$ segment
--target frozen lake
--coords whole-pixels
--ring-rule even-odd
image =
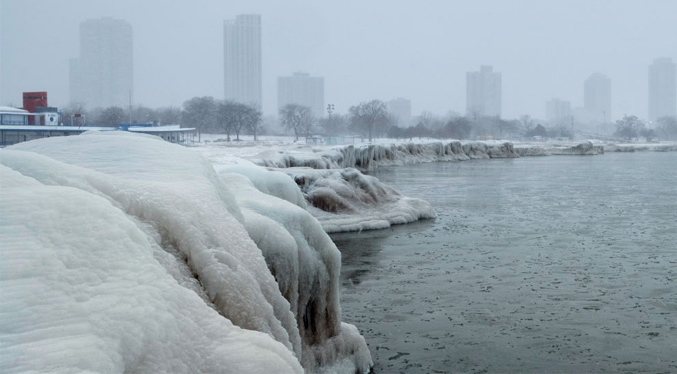
[[[422,198],[434,204],[438,219],[378,231],[331,235],[342,253],[342,307],[344,320],[358,326],[367,340],[374,359],[376,373],[497,372],[677,372],[677,153],[647,153],[568,156],[423,164],[385,168],[370,173],[408,196]]]

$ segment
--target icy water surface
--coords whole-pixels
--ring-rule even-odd
[[[342,305],[344,320],[357,325],[365,335],[374,359],[376,373],[521,372],[533,373],[628,372],[677,373],[677,153],[639,153],[596,156],[568,156],[424,164],[380,169],[371,174],[407,195],[431,201],[439,216],[436,220],[396,227],[386,230],[332,236],[342,253]]]

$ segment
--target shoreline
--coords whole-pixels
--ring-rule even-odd
[[[454,140],[449,142],[394,143],[335,146],[319,146],[299,145],[280,142],[232,146],[214,143],[198,148],[214,166],[232,164],[234,159],[242,159],[271,171],[283,172],[296,183],[307,203],[307,210],[320,222],[327,233],[351,232],[384,229],[393,226],[437,217],[434,208],[426,201],[402,195],[388,185],[369,175],[368,171],[383,167],[438,162],[451,162],[483,159],[578,155],[585,156],[605,154],[605,145],[586,142],[572,144],[519,143],[516,147],[512,142],[497,141],[465,142]],[[638,150],[677,151],[677,142],[668,144],[644,145]],[[614,146],[613,152],[633,152],[632,145]]]

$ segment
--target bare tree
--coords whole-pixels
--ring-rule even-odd
[[[253,134],[255,142],[257,140],[257,136],[261,129],[261,125],[263,121],[262,112],[254,107],[249,107],[249,111],[247,113],[245,117],[246,124],[246,128],[250,130]]]
[[[531,132],[534,126],[534,122],[530,115],[523,115],[521,116],[520,117],[520,124],[522,128],[522,134],[525,135]]]
[[[183,107],[183,117],[184,121],[187,125],[195,127],[198,131],[198,142],[201,142],[201,133],[213,127],[215,123],[216,102],[213,97],[209,96],[203,97],[195,97],[184,102]]]
[[[351,127],[360,131],[368,134],[369,141],[373,140],[377,125],[384,128],[383,130],[387,131],[387,125],[392,122],[388,115],[386,104],[379,100],[374,100],[367,102],[363,102],[358,105],[350,107],[349,112]]]
[[[325,135],[330,136],[335,136],[341,134],[345,132],[345,126],[347,121],[345,116],[338,114],[334,114],[332,113],[318,121],[320,127]]]
[[[226,101],[222,102],[217,102],[215,111],[216,121],[219,127],[222,131],[226,133],[227,137],[227,141],[231,141],[230,136],[234,129],[236,121],[235,111],[238,103],[231,101]]]
[[[182,112],[180,108],[172,106],[162,107],[157,109],[158,120],[160,124],[180,124],[182,120]]]
[[[308,136],[314,123],[314,119],[310,108],[309,107],[296,104],[288,104],[280,109],[279,114],[283,125],[286,129],[294,131],[295,136],[295,140],[298,140],[300,133]]]
[[[152,123],[156,125],[158,122],[158,115],[156,110],[145,106],[140,105],[133,108],[132,115],[132,119],[134,123]]]
[[[662,117],[657,120],[659,126],[658,126],[657,130],[661,137],[666,140],[677,140],[677,118],[673,117]]]
[[[217,104],[216,116],[220,128],[226,132],[228,141],[230,141],[230,135],[233,131],[236,135],[236,140],[239,141],[240,132],[244,129],[249,129],[253,131],[256,140],[257,131],[262,119],[262,115],[259,110],[252,106],[232,101],[225,101]]]
[[[125,112],[123,108],[115,106],[111,106],[104,109],[100,112],[96,119],[96,123],[101,126],[112,127],[116,127],[120,124],[124,122],[127,117]]]
[[[64,125],[84,125],[83,121],[89,116],[88,112],[85,108],[83,104],[79,103],[72,103],[67,106],[61,109],[61,123]],[[77,119],[73,118],[77,115],[81,115]]]

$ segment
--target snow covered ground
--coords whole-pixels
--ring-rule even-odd
[[[216,169],[198,153],[151,136],[112,132],[29,141],[0,150],[0,254],[1,321],[0,372],[196,372],[297,373],[307,371],[367,372],[372,361],[364,340],[356,328],[341,321],[338,285],[340,254],[318,222],[303,208],[305,203],[292,179],[247,163],[234,161],[232,170]]]

